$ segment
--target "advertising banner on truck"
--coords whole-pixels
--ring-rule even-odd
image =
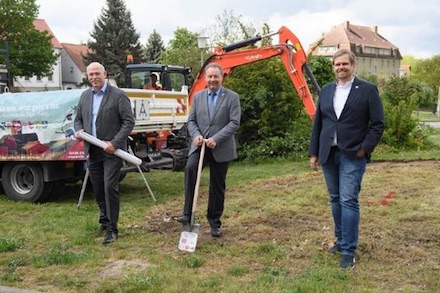
[[[76,140],[74,136],[74,128],[73,124],[76,113],[76,109],[80,96],[84,89],[76,90],[54,91],[20,93],[7,93],[0,95],[0,161],[31,160],[43,160],[47,161],[60,160],[85,160],[83,147],[83,143]]]

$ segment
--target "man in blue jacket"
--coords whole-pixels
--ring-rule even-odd
[[[192,140],[185,171],[185,197],[183,215],[175,219],[184,224],[188,223],[191,218],[196,183],[198,162],[200,158],[200,146],[205,140],[207,150],[203,159],[204,165],[209,164],[210,168],[210,175],[207,218],[210,225],[212,238],[222,236],[221,225],[221,219],[224,209],[226,178],[229,162],[237,158],[235,134],[239,128],[241,116],[240,100],[238,94],[222,86],[224,73],[222,67],[215,63],[209,63],[204,70],[207,87],[195,94],[188,119],[188,130]]]
[[[340,252],[341,256],[340,263],[340,268],[355,268],[355,252],[358,242],[360,213],[358,198],[363,175],[371,154],[379,142],[384,130],[384,115],[382,103],[376,86],[354,76],[355,64],[355,56],[352,52],[342,49],[335,53],[333,57],[333,69],[337,79],[323,87],[320,94],[313,127],[309,149],[310,167],[316,170],[319,164],[322,169],[330,197],[331,207],[334,223],[334,231],[336,239],[335,245],[329,249],[330,253]]]

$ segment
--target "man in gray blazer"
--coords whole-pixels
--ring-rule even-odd
[[[241,116],[241,108],[238,94],[222,86],[223,78],[223,69],[219,64],[212,63],[205,66],[205,79],[207,84],[207,88],[196,93],[194,96],[188,120],[188,129],[192,142],[185,171],[185,201],[182,216],[176,218],[176,220],[184,224],[188,223],[191,217],[194,194],[197,175],[197,169],[200,156],[200,147],[204,140],[207,148],[204,159],[204,166],[209,163],[210,168],[209,197],[208,201],[207,218],[211,228],[211,235],[214,237],[220,237],[222,233],[220,229],[221,225],[221,218],[224,209],[225,191],[225,184],[228,167],[228,162],[237,158],[235,134],[239,127]]]
[[[116,240],[118,236],[117,221],[118,223],[120,201],[118,184],[120,176],[120,170],[122,166],[122,160],[113,153],[118,149],[127,150],[127,140],[130,133],[134,126],[134,119],[129,99],[123,91],[110,85],[106,80],[107,74],[103,65],[97,62],[94,62],[87,66],[87,77],[93,88],[85,90],[82,94],[78,104],[76,116],[74,122],[75,131],[84,130],[85,132],[105,141],[106,145],[104,149],[90,144],[84,140],[84,147],[85,153],[89,155],[88,160],[88,166],[95,196],[97,202],[100,210],[99,222],[101,226],[101,230],[107,232],[106,233],[101,243],[107,244]]]
[[[321,90],[309,147],[310,167],[314,169],[321,165],[329,194],[334,224],[334,231],[336,239],[335,245],[329,249],[330,254],[340,252],[340,268],[355,268],[355,252],[358,241],[360,215],[358,197],[367,161],[380,140],[384,130],[384,113],[382,103],[376,86],[354,77],[355,61],[355,55],[351,52],[343,49],[336,52],[333,57],[333,69],[337,80],[326,85]]]

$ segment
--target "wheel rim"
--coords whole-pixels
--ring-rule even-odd
[[[32,169],[25,165],[17,165],[12,168],[10,177],[12,186],[16,192],[22,195],[25,195],[31,192],[34,186],[34,172]]]

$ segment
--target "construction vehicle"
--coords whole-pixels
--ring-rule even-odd
[[[66,182],[76,182],[84,177],[86,168],[83,142],[75,139],[73,124],[78,102],[84,89],[75,90],[35,92],[27,93],[5,93],[0,96],[0,165],[1,181],[4,192],[10,199],[34,202],[42,202],[47,200],[61,189]],[[173,132],[178,130],[182,132],[188,116],[188,86],[183,85],[181,91],[172,91],[133,89],[123,88],[125,92],[130,99],[135,117],[135,125],[129,140],[130,150],[142,160],[142,171],[147,171],[154,168],[163,169],[181,170],[185,163],[186,156],[185,149],[187,142],[174,139]],[[129,172],[139,170],[137,166],[125,163],[121,171],[121,179]],[[165,132],[167,137],[160,137]]]
[[[193,95],[206,86],[205,82],[204,69],[209,63],[215,62],[223,67],[225,75],[229,74],[235,67],[275,57],[280,57],[308,115],[313,119],[315,112],[314,101],[308,86],[306,76],[317,92],[319,88],[307,64],[307,57],[299,41],[293,33],[284,26],[277,32],[263,36],[258,36],[217,49],[206,61],[188,93],[191,73],[190,68],[148,64],[127,64],[125,76],[126,84],[124,90],[131,101],[135,118],[135,126],[130,136],[129,145],[132,152],[143,161],[141,170],[146,171],[155,168],[181,170],[185,164],[188,145],[186,123]],[[76,90],[31,93],[3,94],[0,100],[0,168],[2,184],[6,195],[11,199],[35,202],[45,201],[66,182],[82,179],[85,171],[83,143],[74,139],[73,120],[80,95],[84,89]],[[243,48],[274,35],[279,35],[279,42],[274,45],[252,48]],[[143,90],[144,83],[151,83],[151,74],[155,74],[163,90]],[[123,168],[123,175],[130,171],[137,171],[137,167],[125,164]]]
[[[210,63],[216,63],[222,66],[224,70],[225,77],[236,67],[276,57],[281,58],[286,71],[300,98],[308,115],[312,120],[315,114],[315,106],[313,98],[307,83],[307,78],[313,86],[315,92],[319,93],[320,89],[312,72],[307,63],[307,56],[299,40],[287,27],[283,26],[276,32],[262,36],[258,36],[245,40],[222,47],[217,47],[214,52],[205,62],[198,76],[191,89],[189,97],[189,104],[191,104],[193,95],[205,87],[205,81],[204,68]],[[252,45],[264,38],[268,38],[278,34],[278,42],[274,45],[263,46],[261,47],[238,50],[237,49]]]

